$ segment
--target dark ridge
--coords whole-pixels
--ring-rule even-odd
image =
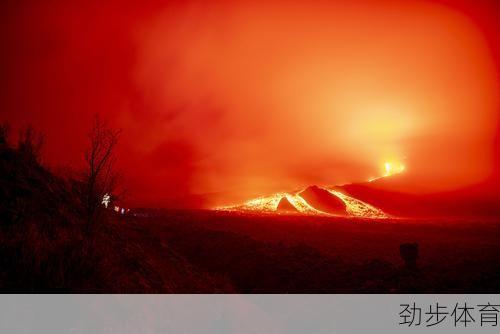
[[[286,197],[283,197],[280,201],[277,207],[277,211],[282,212],[298,212],[298,211],[290,202]]]
[[[313,207],[321,211],[336,214],[347,214],[345,205],[343,201],[339,198],[326,190],[314,185],[309,187],[302,191],[299,195],[303,198]]]
[[[497,218],[500,214],[500,207],[496,198],[491,195],[482,192],[483,185],[477,185],[451,191],[432,193],[413,194],[401,192],[405,181],[403,175],[396,175],[393,177],[382,179],[369,183],[348,184],[340,187],[349,195],[375,206],[388,214],[400,217],[408,217],[423,218],[434,217],[475,218],[479,217],[488,218]]]

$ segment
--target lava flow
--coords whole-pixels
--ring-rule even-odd
[[[242,204],[218,207],[214,210],[227,211],[256,212],[265,213],[292,213],[309,215],[330,216],[344,216],[366,218],[375,218],[380,219],[389,217],[389,215],[374,206],[341,192],[338,188],[321,187],[313,186],[302,190],[293,192],[282,192],[250,200]],[[404,172],[405,167],[402,163],[396,162],[384,162],[384,174],[378,177],[370,179],[368,182],[387,177]]]
[[[326,191],[332,196],[330,200],[340,199],[344,205],[343,209],[326,211],[315,208],[314,203],[310,203],[300,195],[307,189],[293,193],[278,193],[268,196],[253,199],[239,205],[227,206],[215,208],[216,210],[225,211],[257,212],[264,213],[294,213],[310,215],[327,216],[348,216],[366,218],[388,218],[389,216],[379,209],[369,204],[354,198],[336,190],[319,187],[315,187],[315,189]],[[288,205],[286,209],[280,208],[282,202]]]
[[[389,216],[381,210],[369,204],[359,200],[335,190],[327,190],[334,195],[338,197],[344,202],[346,206],[346,210],[349,215],[357,217],[372,218],[388,218]]]

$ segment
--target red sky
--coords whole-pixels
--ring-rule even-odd
[[[494,1],[360,1],[346,5],[346,1],[298,1],[254,2],[197,1],[175,2],[149,1],[45,1],[4,1],[1,5],[1,119],[9,121],[14,129],[31,123],[46,135],[45,161],[52,166],[81,164],[87,131],[96,112],[123,131],[118,158],[131,205],[154,206],[201,206],[228,203],[276,191],[296,189],[311,184],[331,184],[360,181],[381,174],[384,161],[405,162],[407,178],[402,191],[411,192],[452,190],[480,183],[488,185],[488,190],[498,186],[500,157],[499,142],[499,38],[500,6]]]

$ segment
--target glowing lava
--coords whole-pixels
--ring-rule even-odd
[[[405,170],[405,168],[404,164],[400,163],[391,162],[387,162],[384,164],[385,172],[384,177],[386,177],[401,173]]]
[[[229,211],[254,211],[268,213],[277,212],[279,203],[285,197],[290,203],[299,213],[319,215],[328,215],[328,213],[316,209],[312,206],[297,193],[287,193],[283,192],[250,200],[240,205],[217,207],[216,210]]]
[[[254,199],[248,201],[240,205],[233,205],[229,206],[217,207],[216,210],[231,211],[250,211],[271,212],[275,212],[281,199],[287,195],[287,193],[277,193],[272,195],[268,196],[261,197]]]
[[[257,212],[264,213],[279,213],[278,208],[279,203],[284,197],[296,209],[299,214],[326,216],[340,216],[342,215],[326,212],[317,209],[300,196],[300,191],[293,193],[278,193],[271,195],[250,200],[240,205],[227,206],[215,208],[216,210],[225,211]],[[321,188],[325,190],[334,196],[338,197],[345,205],[345,209],[348,216],[364,218],[388,218],[389,216],[382,211],[369,204],[342,193],[336,190]]]
[[[292,204],[295,209],[301,213],[308,214],[325,215],[329,215],[329,213],[321,211],[316,209],[312,206],[303,198],[297,193],[298,194],[287,194],[286,197],[291,204]]]
[[[400,162],[389,161],[384,163],[384,174],[381,176],[376,177],[369,179],[369,183],[370,182],[383,178],[402,173],[404,172],[406,168],[404,164]]]
[[[331,189],[318,187],[341,200],[345,206],[345,213],[341,214],[337,212],[325,212],[314,207],[314,205],[308,202],[300,195],[304,190],[292,193],[282,192],[267,196],[256,198],[239,205],[226,206],[214,208],[215,210],[226,211],[258,212],[263,213],[282,213],[278,209],[281,200],[286,199],[295,210],[300,214],[326,216],[349,216],[363,218],[373,218],[378,219],[389,218],[389,216],[381,210],[367,203],[343,193],[339,191],[335,188]],[[370,179],[369,182],[382,178],[402,173],[405,169],[404,163],[396,162],[384,162],[384,175]]]
[[[342,200],[346,206],[346,210],[349,215],[357,217],[372,218],[388,218],[389,216],[382,211],[369,204],[342,193],[338,191],[332,190],[327,189],[330,193],[336,196]]]

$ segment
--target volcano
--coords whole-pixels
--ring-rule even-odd
[[[381,175],[359,184],[351,184],[340,186],[321,186],[313,185],[298,191],[290,192],[282,192],[253,199],[241,204],[219,207],[214,210],[225,211],[246,211],[264,213],[285,213],[330,216],[337,216],[367,218],[388,218],[392,216],[373,204],[372,198],[368,197],[368,201],[362,200],[350,190],[358,185],[362,185],[362,189],[368,184],[373,185],[383,182],[387,179],[399,175],[405,171],[405,164],[395,161],[387,161],[384,165],[385,172]],[[361,196],[365,194],[361,191]]]
[[[330,188],[315,186],[311,186],[302,190],[294,192],[283,192],[250,200],[242,204],[215,208],[220,211],[235,211],[283,214],[301,214],[327,216],[341,216],[367,218],[386,218],[389,216],[381,210],[367,203],[357,199],[349,195],[334,187]]]

